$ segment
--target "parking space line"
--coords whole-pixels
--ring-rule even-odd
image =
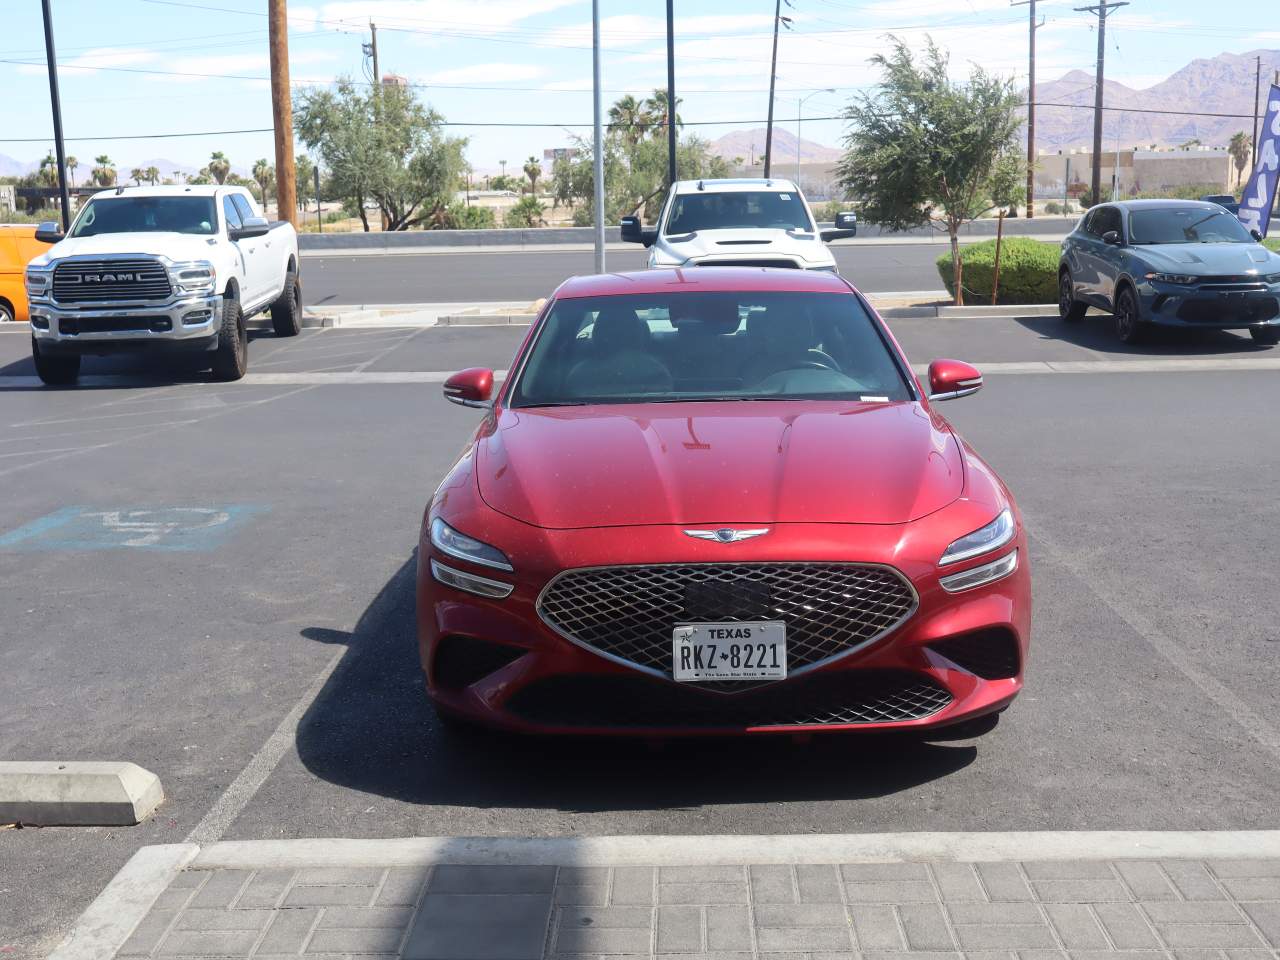
[[[420,328],[415,330],[407,336],[381,351],[377,353],[364,363],[356,367],[356,372],[362,372],[372,365],[421,334],[424,330],[430,328]]]

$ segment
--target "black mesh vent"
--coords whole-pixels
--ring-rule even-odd
[[[1019,648],[1015,637],[1010,631],[1002,629],[990,629],[962,635],[929,645],[931,648],[965,670],[987,680],[1006,679],[1016,676],[1020,667]]]
[[[527,652],[522,648],[512,647],[458,635],[447,635],[440,640],[434,657],[432,674],[434,682],[439,686],[455,689],[465,688],[507,665]]]

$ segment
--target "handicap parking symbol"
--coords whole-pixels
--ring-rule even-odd
[[[136,549],[170,551],[206,551],[220,546],[253,515],[267,509],[261,505],[237,505],[110,508],[77,506],[59,510],[0,536],[0,549],[37,550],[83,550]]]

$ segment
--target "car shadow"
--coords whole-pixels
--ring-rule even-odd
[[[1152,327],[1147,330],[1145,338],[1137,344],[1123,344],[1114,334],[1111,315],[1092,310],[1083,320],[1069,324],[1056,316],[1020,317],[1016,322],[1045,340],[1061,341],[1096,352],[1131,357],[1185,355],[1193,354],[1202,355],[1238,353],[1247,354],[1264,353],[1274,348],[1256,343],[1246,331]]]
[[[518,736],[486,732],[459,732],[442,728],[425,696],[416,645],[414,614],[415,558],[408,559],[364,612],[353,633],[312,627],[301,634],[316,642],[345,644],[348,651],[299,724],[295,747],[309,772],[336,785],[413,804],[508,808],[517,796],[522,806],[578,812],[684,808],[725,802],[744,803],[881,797],[953,774],[976,760],[977,750],[971,743],[933,743],[905,736],[817,736],[805,744],[791,737],[673,740],[658,744],[619,738],[603,746],[599,740]]]
[[[122,353],[103,356],[87,355],[82,358],[80,376],[107,376],[127,378],[138,382],[113,384],[115,388],[134,386],[165,386],[186,383],[204,382],[208,380],[209,359],[205,355],[195,356],[178,353],[160,354],[141,353],[137,354]],[[0,367],[0,377],[36,376],[34,362],[29,353]],[[271,330],[250,329],[247,333],[250,346],[256,341],[277,339]],[[87,388],[83,386],[53,389],[82,389]],[[38,385],[31,389],[39,390],[50,388]]]

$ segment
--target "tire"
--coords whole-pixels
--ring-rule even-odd
[[[72,385],[78,380],[81,363],[81,356],[53,356],[40,353],[38,341],[32,336],[32,349],[33,359],[37,374],[44,384],[54,386]]]
[[[247,333],[241,308],[237,300],[228,295],[223,302],[222,324],[219,328],[217,346],[212,356],[211,369],[214,379],[227,382],[242,379],[247,369]]]
[[[14,309],[7,303],[0,300],[0,323],[9,322],[14,322],[15,318]]]
[[[1254,341],[1261,345],[1277,345],[1280,341],[1280,328],[1273,326],[1267,326],[1265,327],[1250,327],[1250,334]]]
[[[1074,286],[1069,272],[1064,270],[1060,272],[1059,285],[1059,310],[1060,318],[1066,322],[1073,323],[1080,321],[1085,315],[1087,311],[1087,304],[1074,298]]]
[[[1123,286],[1117,295],[1113,313],[1116,337],[1124,344],[1140,343],[1146,334],[1145,325],[1141,320],[1136,296],[1131,287]]]
[[[296,271],[291,270],[286,273],[285,287],[279,298],[271,304],[270,311],[275,336],[286,337],[296,336],[301,330],[302,312],[300,284],[298,283]]]

